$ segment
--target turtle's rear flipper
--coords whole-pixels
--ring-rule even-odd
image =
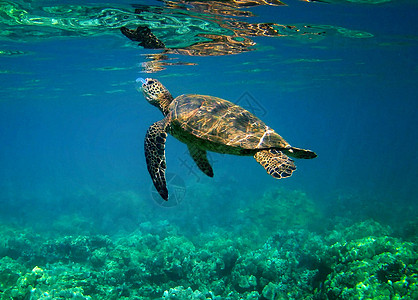
[[[257,152],[253,157],[266,169],[267,173],[274,177],[274,178],[279,179],[291,176],[292,172],[296,170],[296,167],[292,159],[291,159],[280,151],[273,149],[266,150],[262,150]]]
[[[214,176],[213,170],[207,158],[207,152],[193,145],[188,145],[188,149],[190,154],[197,165],[201,171],[207,175],[207,176],[212,177]]]
[[[301,148],[292,147],[290,148],[285,150],[285,152],[286,154],[295,158],[306,159],[311,159],[317,157],[317,154],[314,152],[310,150],[301,149]]]
[[[145,154],[148,171],[151,176],[154,185],[158,192],[164,200],[168,200],[168,191],[166,185],[166,181],[165,172],[166,168],[165,151],[165,145],[167,134],[165,131],[165,120],[161,120],[151,125],[147,131],[145,139]]]

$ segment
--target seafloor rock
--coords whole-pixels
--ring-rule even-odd
[[[212,292],[204,293],[203,293],[198,290],[193,291],[190,287],[186,288],[182,286],[178,286],[165,291],[164,292],[162,298],[162,299],[179,300],[195,300],[216,299],[221,299],[220,297],[216,297]]]
[[[418,299],[418,282],[417,245],[387,235],[389,230],[375,221],[366,221],[320,235],[303,229],[285,230],[276,230],[261,247],[249,244],[251,238],[239,236],[232,230],[214,228],[209,232],[188,238],[178,233],[178,229],[166,222],[145,223],[136,231],[130,234],[112,238],[105,236],[62,236],[55,239],[34,235],[27,232],[0,235],[0,244],[3,248],[0,259],[0,299],[155,299],[223,299],[227,300],[312,299]]]
[[[241,221],[246,223],[248,227],[252,227],[249,233],[254,235],[254,239],[261,238],[265,240],[270,234],[280,230],[295,229],[312,229],[319,224],[320,212],[313,201],[304,192],[298,191],[287,191],[283,189],[275,188],[265,192],[261,198],[246,206],[246,208],[239,211],[237,218]]]
[[[333,244],[337,242],[341,242],[346,241],[368,237],[389,236],[392,232],[389,226],[385,226],[371,219],[365,221],[357,223],[351,226],[345,227],[341,224],[337,224],[334,228],[326,237],[327,243]]]
[[[416,244],[418,241],[418,217],[416,217],[412,220],[410,220],[403,225],[402,228],[399,229],[400,233],[403,237],[410,239],[408,240],[413,240]]]
[[[330,247],[326,252],[326,256],[333,271],[329,275],[324,283],[324,289],[325,293],[329,299],[385,299],[418,299],[418,271],[416,246],[411,243],[406,242],[402,242],[395,238],[384,236],[382,237],[369,237],[353,240],[349,242],[337,243]]]
[[[269,299],[300,299],[308,297],[313,293],[314,288],[313,284],[320,274],[321,254],[325,249],[325,245],[321,239],[317,236],[304,230],[298,231],[282,231],[271,237],[261,249],[255,250],[240,256],[232,273],[232,282],[235,289],[240,292],[251,291],[261,291],[264,298]]]
[[[39,249],[39,255],[47,262],[51,263],[65,260],[73,262],[85,262],[90,259],[94,251],[106,247],[112,243],[108,237],[97,235],[93,236],[66,236],[45,242]]]
[[[10,299],[11,295],[11,290],[15,288],[18,280],[27,270],[26,268],[13,259],[9,257],[4,257],[0,259],[0,295],[2,295],[1,299],[5,298],[6,299]]]
[[[28,263],[32,263],[32,262],[37,256],[37,248],[33,246],[37,244],[43,239],[39,235],[32,232],[28,230],[23,230],[17,231],[12,228],[8,227],[0,226],[0,257],[9,257],[15,259],[19,259],[23,260]]]

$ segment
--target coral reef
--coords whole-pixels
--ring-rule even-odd
[[[128,235],[112,236],[95,235],[63,236],[50,239],[25,231],[20,232],[1,226],[0,289],[1,299],[225,299],[233,300],[246,299],[411,299],[418,299],[418,270],[416,245],[388,235],[390,231],[379,223],[369,220],[346,228],[335,228],[325,234],[312,233],[304,229],[278,230],[268,238],[262,246],[255,249],[250,244],[250,240],[219,228],[198,235],[192,240],[179,233],[179,229],[166,221],[146,222],[141,224],[138,230]]]
[[[252,300],[299,299],[418,299],[418,271],[416,237],[417,220],[409,221],[402,231],[370,219],[349,218],[340,214],[324,218],[316,203],[301,191],[289,191],[274,188],[251,200],[237,196],[237,191],[229,188],[221,189],[198,182],[187,191],[191,201],[184,201],[175,207],[163,208],[154,203],[146,202],[136,192],[128,191],[100,194],[88,189],[57,204],[61,210],[30,211],[37,216],[36,221],[25,226],[18,219],[11,219],[6,224],[0,217],[0,299],[178,299]],[[233,203],[213,199],[227,199],[238,197]],[[51,196],[47,201],[49,206],[52,200]],[[248,193],[244,189],[238,193]]]
[[[332,271],[327,277],[324,283],[323,292],[329,299],[418,299],[418,266],[417,261],[418,257],[416,245],[410,242],[402,242],[398,239],[387,236],[381,235],[379,236],[368,236],[346,241],[337,242],[327,249],[324,256]],[[357,232],[364,226],[364,222],[347,229],[347,232]],[[382,228],[377,223],[368,222],[368,224],[374,224],[378,231]]]
[[[321,217],[321,213],[312,200],[308,197],[306,193],[299,191],[288,191],[284,189],[276,188],[265,191],[262,196],[240,210],[237,215],[238,223],[245,223],[247,227],[251,227],[250,234],[253,234],[253,240],[258,240],[265,241],[271,234],[278,230],[289,229],[308,229],[312,230],[321,225],[319,221]]]

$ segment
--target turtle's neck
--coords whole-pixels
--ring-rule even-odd
[[[166,117],[169,111],[169,106],[173,99],[172,95],[167,91],[167,92],[162,93],[160,97],[159,96],[159,100],[158,104],[159,108],[164,115]]]

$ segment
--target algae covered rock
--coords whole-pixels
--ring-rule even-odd
[[[30,230],[16,230],[16,229],[0,227],[0,257],[8,257],[12,258],[16,260],[21,260],[27,263],[31,263],[39,257],[38,249],[33,245],[37,245],[42,239],[40,235],[35,233]]]
[[[182,286],[178,286],[165,291],[164,292],[162,298],[162,299],[173,300],[197,300],[216,299],[220,300],[223,298],[217,297],[211,292],[203,293],[198,290],[193,291],[191,287],[185,288]]]
[[[333,271],[328,276],[323,285],[323,294],[330,299],[417,299],[418,295],[418,280],[417,247],[413,243],[405,242],[393,237],[385,236],[368,236],[361,238],[338,242],[327,249],[325,257]],[[363,223],[352,226],[353,232],[365,227]],[[381,226],[377,224],[377,229]]]
[[[319,224],[318,220],[320,219],[321,214],[315,203],[308,197],[306,193],[299,191],[288,191],[283,189],[275,188],[266,191],[261,198],[258,198],[238,213],[238,219],[242,219],[249,226],[255,226],[250,230],[255,234],[255,238],[260,237],[264,239],[274,232],[285,229],[311,229]]]
[[[278,299],[282,297],[282,295],[283,292],[278,284],[275,284],[271,282],[265,286],[262,291],[262,294],[265,299],[272,300]],[[286,296],[284,295],[283,295],[284,298]]]
[[[15,260],[9,257],[4,257],[0,259],[0,291],[2,291],[4,297],[11,297],[11,291],[16,288],[16,283],[22,275],[27,272],[27,268],[20,264]]]
[[[267,240],[263,247],[254,251],[247,252],[239,257],[232,273],[232,283],[235,290],[244,293],[261,291],[264,298],[269,299],[301,299],[307,297],[313,293],[314,287],[312,283],[316,281],[320,271],[321,259],[321,254],[326,248],[326,246],[321,238],[304,230],[290,231],[280,231]]]
[[[132,233],[113,237],[98,235],[72,235],[53,238],[34,235],[28,233],[4,235],[0,260],[0,299],[95,299],[99,300],[116,299],[223,299],[227,300],[310,299],[417,299],[417,245],[389,235],[391,229],[371,220],[344,227],[337,225],[327,233],[316,233],[303,229],[274,230],[261,246],[254,243],[251,235],[241,235],[230,228],[213,228],[208,232],[190,236],[182,235],[176,226],[166,221],[145,222]],[[6,257],[9,252],[15,257]]]
[[[63,260],[77,262],[86,262],[91,256],[94,251],[101,248],[105,247],[112,243],[108,237],[99,235],[87,236],[65,236],[58,238],[54,240],[50,240],[46,242],[41,246],[39,251],[41,256],[45,259],[46,262],[54,262]]]
[[[337,224],[332,231],[328,234],[326,238],[327,242],[332,243],[352,240],[361,238],[370,237],[389,236],[392,232],[389,226],[385,226],[371,219],[369,219],[364,221],[356,223],[353,225],[345,227],[341,224]]]
[[[35,295],[41,295],[47,293],[49,282],[49,277],[44,270],[36,266],[32,271],[25,274],[17,279],[15,287],[11,290],[11,294],[13,298],[20,298],[24,299],[29,297],[32,298],[39,298]]]

